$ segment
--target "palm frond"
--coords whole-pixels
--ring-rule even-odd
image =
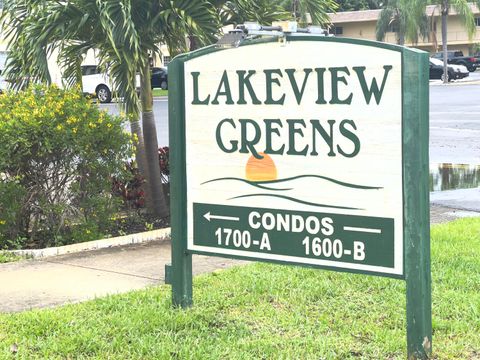
[[[313,25],[330,25],[330,18],[328,13],[333,12],[338,8],[338,4],[332,0],[302,0],[298,2],[300,13],[300,19],[305,25],[307,22],[307,14],[309,14]]]
[[[386,33],[388,32],[393,22],[395,22],[395,14],[394,10],[390,7],[386,7],[380,12],[376,27],[376,40],[379,41],[383,41],[385,38]]]
[[[397,42],[402,43],[406,39],[413,43],[417,43],[420,35],[424,38],[428,37],[428,19],[425,13],[425,8],[428,0],[389,0],[381,11],[376,28],[376,39],[379,41],[383,41],[387,32],[392,28],[396,29],[397,35]]]

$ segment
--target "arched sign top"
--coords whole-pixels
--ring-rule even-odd
[[[403,46],[370,40],[357,39],[342,37],[315,36],[311,35],[288,35],[283,38],[278,36],[274,36],[247,40],[241,43],[239,47],[259,45],[259,44],[276,43],[285,43],[298,41],[309,42],[327,42],[342,44],[347,44],[364,46],[400,52],[425,53],[424,51],[413,48],[407,48]],[[173,60],[188,61],[197,57],[207,55],[215,52],[232,50],[236,48],[220,48],[215,45],[211,45],[185,54],[178,54]]]
[[[331,43],[348,44],[383,49],[402,53],[407,52],[421,54],[426,52],[413,48],[407,48],[403,46],[376,41],[341,37],[333,37],[306,35],[288,35],[283,38],[276,36],[253,39],[242,42],[238,47],[253,46],[261,44],[274,43],[288,43],[300,41],[309,42],[322,42]],[[236,48],[220,48],[215,45],[211,45],[185,54],[179,54],[171,61],[176,60],[184,62],[202,56],[208,55],[217,52],[229,51]]]

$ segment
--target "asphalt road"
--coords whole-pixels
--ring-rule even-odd
[[[444,163],[465,164],[480,164],[480,70],[464,80],[445,85],[440,84],[440,81],[430,81],[430,164]],[[168,100],[164,98],[155,98],[154,103],[154,110],[157,129],[158,142],[160,146],[168,145]],[[107,105],[99,105],[112,113],[119,113],[119,104],[112,103]]]
[[[154,112],[156,125],[157,135],[158,142],[159,146],[168,146],[168,101],[166,97],[160,98],[154,98]],[[110,113],[119,115],[120,109],[120,104],[113,102],[110,104],[100,104],[100,108],[105,109]]]
[[[480,164],[480,70],[470,75],[468,80],[473,82],[467,83],[459,82],[446,85],[438,85],[432,84],[430,87],[430,163],[443,163],[441,162],[460,164]]]

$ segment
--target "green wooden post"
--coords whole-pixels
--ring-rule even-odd
[[[172,273],[171,271],[172,296],[173,305],[184,308],[192,306],[192,256],[187,251],[187,216],[186,197],[185,142],[184,87],[184,75],[183,62],[176,60],[172,61],[169,65],[169,72],[176,81],[170,83],[169,92],[169,127],[171,179],[170,177],[171,212]]]
[[[428,136],[429,126],[428,122],[429,100],[428,75],[428,54],[410,49],[406,49],[403,54],[403,116],[404,120],[403,131],[404,177],[404,230],[405,252],[405,271],[407,303],[407,345],[408,359],[426,359],[430,356],[432,349],[431,300],[430,247],[428,168],[429,164],[428,153],[429,140]]]

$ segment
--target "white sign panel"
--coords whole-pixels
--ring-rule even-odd
[[[378,47],[326,41],[291,41],[262,43],[214,52],[188,60],[184,63],[188,249],[201,252],[314,265],[342,269],[398,275],[403,275],[402,112],[402,52]]]

